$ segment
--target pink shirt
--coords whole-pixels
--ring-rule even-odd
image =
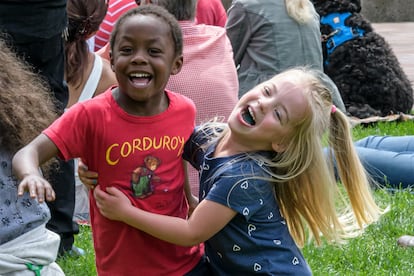
[[[179,22],[183,32],[184,43],[184,62],[180,73],[176,75],[172,75],[167,85],[167,89],[177,92],[193,100],[197,109],[196,120],[196,125],[210,120],[216,116],[222,116],[227,119],[238,100],[238,82],[237,71],[234,64],[232,47],[224,28],[220,27],[201,24],[196,24],[190,21],[181,21]],[[198,184],[199,184],[197,172],[189,167],[189,179],[192,186],[193,193],[198,194]]]

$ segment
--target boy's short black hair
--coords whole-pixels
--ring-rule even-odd
[[[171,34],[174,41],[175,48],[175,52],[177,56],[182,55],[183,51],[183,38],[181,28],[178,22],[173,15],[169,13],[166,9],[160,6],[151,4],[149,5],[143,5],[133,9],[129,10],[120,17],[117,21],[113,30],[111,34],[110,41],[110,47],[112,52],[119,30],[120,26],[122,26],[126,19],[133,16],[138,15],[152,15],[159,18],[169,25],[171,30]]]

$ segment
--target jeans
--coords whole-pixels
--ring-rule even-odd
[[[356,149],[361,160],[365,168],[369,173],[381,186],[395,188],[406,188],[410,186],[414,186],[414,136],[369,136],[355,142]]]

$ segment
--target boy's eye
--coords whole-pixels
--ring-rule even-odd
[[[124,48],[120,48],[120,52],[123,54],[128,54],[132,52],[132,48],[130,47],[122,47]]]
[[[161,50],[154,48],[152,48],[148,50],[149,54],[151,55],[155,55],[161,53]]]

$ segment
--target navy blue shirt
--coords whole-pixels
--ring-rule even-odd
[[[214,273],[220,275],[312,275],[311,271],[302,254],[290,234],[286,223],[280,212],[272,185],[268,181],[256,178],[256,176],[269,177],[262,164],[253,160],[246,154],[239,154],[234,156],[215,158],[213,156],[215,145],[210,146],[205,152],[198,147],[206,137],[192,134],[191,145],[186,145],[185,158],[193,164],[196,168],[200,168],[200,200],[206,199],[227,206],[238,213],[222,230],[205,242],[205,251]],[[259,154],[272,154],[267,152],[260,152]]]

